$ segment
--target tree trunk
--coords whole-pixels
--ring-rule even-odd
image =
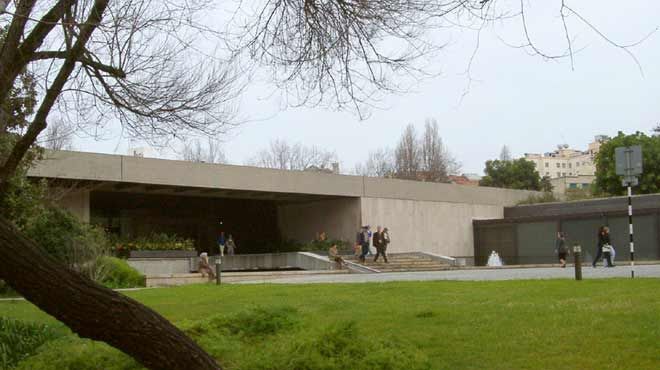
[[[5,219],[0,217],[0,277],[32,303],[65,324],[81,337],[105,342],[131,356],[147,368],[154,369],[219,369],[218,363],[194,342],[164,318],[151,309],[130,298],[115,292],[63,267],[51,257],[43,253],[37,245],[25,237]]]

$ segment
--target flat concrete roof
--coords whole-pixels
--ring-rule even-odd
[[[331,174],[316,172],[279,170],[245,166],[214,164],[71,151],[56,151],[46,153],[46,158],[38,162],[28,173],[30,177],[72,182],[80,182],[97,185],[99,190],[137,192],[162,192],[200,196],[256,198],[262,196],[273,200],[289,198],[297,200],[342,197],[364,197],[510,206],[536,192],[446,184]]]

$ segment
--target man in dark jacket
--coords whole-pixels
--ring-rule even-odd
[[[381,226],[378,226],[376,233],[373,234],[373,244],[377,251],[377,253],[373,262],[377,262],[379,256],[382,255],[386,263],[389,263],[385,252],[386,243],[384,234]]]

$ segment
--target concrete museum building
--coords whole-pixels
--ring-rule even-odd
[[[322,230],[331,238],[353,242],[360,225],[382,225],[390,228],[392,240],[389,251],[393,253],[420,251],[455,257],[474,257],[473,220],[503,219],[505,208],[529,197],[533,192],[331,174],[315,172],[274,170],[261,168],[66,151],[50,153],[29,172],[29,177],[47,180],[51,187],[66,189],[60,203],[82,220],[100,225],[122,236],[137,237],[156,232],[172,233],[194,240],[198,251],[217,251],[216,240],[221,231],[233,234],[241,253],[262,253],[275,252],[283,240],[311,241]]]

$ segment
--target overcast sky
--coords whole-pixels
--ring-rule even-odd
[[[660,119],[660,34],[656,34],[631,50],[640,62],[643,74],[633,59],[621,50],[608,44],[573,17],[568,21],[577,51],[572,71],[570,60],[546,61],[537,56],[530,56],[522,49],[506,46],[522,42],[520,22],[499,24],[482,31],[479,46],[471,67],[472,84],[465,73],[476,42],[477,33],[464,31],[442,31],[436,39],[450,41],[443,51],[433,56],[432,65],[442,71],[440,76],[420,82],[412,93],[387,97],[383,103],[385,109],[373,111],[368,119],[361,121],[353,113],[332,111],[321,108],[291,108],[284,110],[279,96],[268,84],[256,82],[241,99],[240,114],[249,121],[223,138],[226,154],[231,163],[242,164],[258,150],[267,146],[270,141],[278,138],[318,146],[336,151],[346,171],[365,160],[369,151],[385,146],[394,146],[405,125],[412,123],[421,129],[427,117],[437,118],[444,142],[462,164],[463,172],[482,173],[485,160],[497,157],[503,145],[508,145],[515,157],[527,152],[549,152],[562,142],[583,150],[597,134],[615,135],[620,129],[628,133],[638,130],[648,132]],[[641,39],[660,24],[660,4],[653,1],[575,1],[575,8],[614,41],[626,44]],[[530,33],[540,46],[551,52],[563,51],[565,38],[555,12],[535,7],[530,12]],[[97,141],[86,138],[76,138],[74,144],[77,150],[125,154],[130,146],[139,146],[115,135],[111,140]],[[170,150],[152,152],[151,156],[174,158],[177,154]]]

